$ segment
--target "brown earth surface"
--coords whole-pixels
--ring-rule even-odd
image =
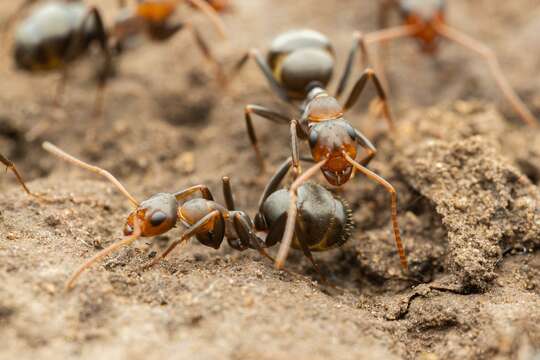
[[[400,195],[400,223],[412,272],[406,276],[401,272],[391,233],[387,192],[358,175],[338,193],[351,204],[357,228],[345,246],[316,256],[331,287],[324,284],[301,253],[293,251],[286,265],[293,275],[277,270],[255,252],[236,252],[224,244],[217,252],[192,241],[151,270],[140,270],[155,250],[180,235],[177,228],[154,243],[147,239],[112,255],[83,275],[72,293],[62,291],[67,277],[84,260],[119,238],[130,205],[109,183],[55,159],[41,149],[41,143],[48,139],[75,155],[112,171],[139,200],[161,190],[171,192],[196,184],[207,184],[222,202],[220,178],[231,175],[237,205],[252,214],[269,174],[260,175],[244,128],[243,107],[251,102],[287,110],[271,93],[254,65],[250,65],[227,90],[218,87],[187,34],[181,34],[165,45],[144,44],[119,61],[117,77],[111,81],[102,118],[94,117],[93,55],[73,69],[62,108],[52,106],[57,75],[31,76],[14,71],[11,59],[5,52],[0,59],[0,151],[15,162],[33,189],[56,199],[52,204],[38,202],[23,194],[10,172],[0,178],[0,358],[261,359],[536,359],[540,356],[540,230],[540,133],[519,123],[498,92],[481,61],[456,46],[444,43],[437,60],[419,56],[415,44],[406,40],[390,45],[387,67],[392,88],[391,104],[398,121],[398,137],[391,141],[382,122],[367,110],[371,93],[347,117],[376,143],[379,153],[369,167],[393,183]],[[228,66],[248,47],[266,48],[273,37],[290,28],[309,27],[326,33],[335,44],[340,71],[354,30],[370,31],[376,28],[376,5],[370,1],[299,1],[236,0],[234,10],[223,16],[230,35],[228,43],[220,40],[202,16],[183,6],[184,13],[203,29],[218,57]],[[495,49],[513,85],[536,114],[540,114],[540,85],[535,79],[540,62],[540,7],[536,0],[498,2],[455,0],[449,4],[449,22]],[[263,150],[273,168],[289,154],[288,128],[256,120]],[[103,8],[107,24],[115,17],[115,1],[92,1]],[[14,10],[17,1],[0,3],[0,22]]]

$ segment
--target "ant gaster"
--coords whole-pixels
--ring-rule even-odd
[[[320,274],[319,268],[313,257],[312,252],[323,252],[341,246],[349,239],[354,225],[349,205],[343,200],[335,196],[322,186],[314,182],[303,182],[308,178],[296,180],[289,190],[279,188],[282,181],[292,165],[292,159],[288,158],[278,169],[265,188],[259,202],[259,209],[254,221],[257,230],[268,232],[265,242],[266,247],[274,246],[277,242],[282,241],[282,247],[277,259],[282,264],[290,247],[301,250],[314,266]],[[404,250],[399,237],[396,237],[396,244],[402,265],[407,269],[407,263]],[[307,176],[319,170],[316,166],[306,172]]]
[[[383,30],[367,34],[363,38],[363,46],[364,52],[367,45],[374,43],[382,43],[399,38],[410,37],[417,40],[423,52],[433,55],[437,52],[439,43],[442,38],[449,40],[481,56],[486,62],[498,86],[507,100],[522,120],[529,125],[538,126],[538,121],[519,97],[509,83],[500,65],[494,52],[484,44],[448,25],[445,19],[445,0],[384,0],[381,5],[379,23]],[[398,9],[403,22],[401,26],[386,28],[388,14],[391,9]],[[384,71],[379,71],[380,76],[384,79]]]
[[[103,169],[86,163],[66,153],[51,143],[45,142],[42,147],[50,153],[87,170],[103,176],[116,186],[121,193],[128,198],[135,208],[128,216],[123,230],[124,238],[99,252],[84,263],[76,270],[66,283],[66,289],[72,288],[75,282],[82,272],[94,263],[114,251],[124,246],[128,246],[140,237],[151,237],[166,233],[178,224],[182,225],[185,229],[180,238],[172,242],[166,250],[144,267],[150,267],[166,256],[178,245],[194,237],[203,245],[218,249],[225,237],[232,248],[237,250],[256,249],[264,256],[274,261],[264,249],[264,242],[256,236],[254,226],[250,218],[245,212],[236,210],[229,178],[223,177],[223,190],[226,203],[226,207],[214,201],[211,193],[205,185],[196,185],[175,193],[158,193],[141,202],[137,201],[113,175]],[[197,193],[201,194],[201,198],[186,199]]]

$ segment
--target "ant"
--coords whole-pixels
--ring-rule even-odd
[[[373,80],[386,119],[391,130],[394,128],[385,92],[373,70],[369,69],[365,70],[355,83],[344,106],[340,105],[335,97],[330,96],[325,89],[331,78],[334,67],[334,51],[328,39],[321,33],[311,30],[293,30],[278,36],[272,43],[266,62],[256,49],[250,51],[234,66],[233,76],[244,66],[248,59],[254,58],[273,91],[284,101],[291,103],[295,100],[303,101],[298,110],[302,113],[299,120],[292,120],[287,116],[268,108],[256,105],[248,105],[245,109],[245,118],[248,134],[261,166],[264,170],[264,160],[259,149],[251,115],[256,114],[268,120],[281,124],[290,124],[293,169],[298,176],[301,172],[299,160],[299,138],[307,140],[311,151],[312,159],[318,164],[297,179],[291,188],[291,201],[288,224],[276,263],[277,268],[282,267],[292,240],[294,220],[292,214],[296,213],[296,204],[293,200],[298,187],[320,169],[326,179],[331,185],[338,186],[345,185],[356,170],[384,187],[391,197],[392,224],[396,243],[401,244],[397,215],[397,193],[392,185],[378,175],[366,168],[376,153],[376,149],[370,141],[344,118],[344,112],[355,104],[368,81]],[[353,46],[350,51],[346,67],[336,91],[338,97],[346,88],[358,47],[362,50],[361,34],[355,33]],[[368,152],[356,162],[358,144]],[[401,264],[407,270],[407,265],[403,255]]]
[[[0,162],[6,166],[6,171],[11,170],[15,176],[17,180],[25,192],[29,195],[39,200],[46,201],[48,201],[48,199],[38,194],[31,191],[30,190],[27,186],[22,176],[17,169],[14,163],[7,158],[0,154]]]
[[[116,20],[112,31],[116,40],[115,47],[118,52],[122,52],[125,47],[127,42],[140,33],[146,34],[150,40],[157,42],[166,41],[179,32],[186,29],[192,33],[196,44],[202,54],[215,68],[216,77],[220,83],[224,83],[224,75],[220,64],[213,55],[207,43],[202,36],[197,28],[189,21],[172,21],[171,19],[174,14],[179,3],[186,2],[195,8],[199,9],[207,16],[217,29],[222,37],[226,39],[226,34],[225,27],[217,12],[220,8],[220,2],[216,2],[200,0],[139,0],[134,8],[126,9]],[[123,6],[125,1],[120,2]]]
[[[135,208],[128,216],[123,229],[124,238],[99,252],[82,264],[72,275],[66,283],[66,290],[71,289],[82,272],[88,268],[97,261],[120,248],[131,244],[140,237],[152,237],[166,233],[178,224],[185,228],[180,238],[170,244],[168,248],[143,268],[152,266],[168,255],[176,246],[194,237],[202,244],[217,250],[226,236],[228,244],[234,249],[241,251],[248,249],[254,249],[271,261],[275,261],[264,249],[264,243],[255,233],[255,228],[250,218],[245,212],[236,210],[230,181],[228,177],[222,177],[224,198],[226,203],[226,207],[214,201],[210,190],[204,185],[196,185],[174,193],[158,193],[141,202],[137,201],[117,179],[108,171],[84,162],[68,154],[49,142],[43,142],[43,148],[52,154],[75,165],[105,177],[130,201]],[[197,193],[202,197],[184,200]]]
[[[64,90],[68,74],[68,66],[85,55],[94,41],[99,44],[104,60],[104,65],[99,74],[98,90],[95,102],[96,113],[101,109],[104,89],[106,85],[107,75],[112,65],[110,52],[107,42],[107,34],[100,13],[98,9],[76,1],[70,2],[60,2],[56,1],[45,4],[39,7],[16,28],[14,50],[13,54],[17,68],[33,73],[40,72],[61,71],[62,76],[56,91],[55,101],[57,105]],[[36,0],[27,0],[16,13],[20,12],[27,6],[31,4]]]
[[[208,46],[198,31],[189,22],[179,23],[171,23],[169,19],[175,11],[177,1],[167,1],[147,0],[138,2],[136,8],[117,21],[110,33],[106,30],[99,10],[76,0],[66,0],[47,3],[39,7],[17,27],[15,37],[14,57],[17,68],[30,72],[61,71],[62,75],[56,93],[56,104],[63,93],[68,75],[68,66],[85,55],[94,42],[98,43],[104,58],[103,68],[99,72],[98,89],[95,104],[96,113],[100,112],[102,108],[104,88],[113,66],[111,56],[120,54],[124,48],[124,43],[137,33],[144,31],[154,40],[166,40],[182,29],[189,29],[193,33],[197,45],[205,57],[215,65],[218,79],[222,79],[220,66],[211,53]],[[201,0],[186,0],[207,14],[224,37],[224,26],[213,8],[207,3]],[[13,17],[37,0],[26,0]]]
[[[278,241],[282,241],[282,245],[278,254],[278,268],[282,266],[284,261],[291,246],[296,249],[300,249],[313,265],[316,271],[321,274],[320,270],[311,252],[323,252],[341,246],[349,239],[354,225],[352,218],[352,212],[347,202],[335,196],[321,185],[314,182],[306,182],[307,178],[320,169],[316,166],[307,171],[293,183],[289,190],[285,189],[277,189],[292,165],[292,160],[290,156],[278,169],[265,188],[259,201],[258,212],[254,219],[256,230],[269,233],[265,240],[266,248],[275,245]],[[408,265],[400,238],[398,236],[396,243],[402,266],[406,269]]]
[[[349,79],[357,49],[362,44],[356,33],[353,45],[350,51],[346,66],[338,86],[335,97],[330,96],[325,89],[331,79],[334,69],[334,50],[329,40],[322,33],[307,29],[289,31],[280,35],[273,41],[265,61],[257,49],[252,49],[242,57],[234,67],[231,78],[241,70],[250,58],[254,59],[272,89],[280,99],[292,105],[294,101],[302,101],[297,108],[301,115],[299,121],[293,120],[288,116],[268,108],[257,105],[246,105],[245,110],[245,119],[248,134],[262,171],[265,167],[264,160],[259,148],[256,134],[252,121],[252,113],[278,124],[290,124],[293,155],[293,166],[296,172],[299,168],[298,150],[298,136],[309,141],[313,156],[317,161],[323,156],[331,160],[323,171],[328,180],[334,185],[341,185],[348,180],[352,172],[352,166],[344,164],[340,148],[348,148],[353,159],[356,157],[356,142],[368,151],[368,155],[361,162],[367,164],[377,151],[368,139],[343,118],[343,114],[355,104],[368,81],[373,81],[387,121],[390,129],[394,129],[393,120],[388,106],[385,92],[377,76],[372,69],[366,69],[355,83],[343,107],[339,105],[337,99],[343,92]]]
[[[482,57],[486,62],[499,88],[514,110],[525,123],[531,126],[537,126],[537,120],[513,89],[506,78],[494,52],[484,44],[453,28],[446,23],[445,16],[445,0],[383,0],[380,7],[379,25],[384,29],[364,35],[363,48],[372,43],[381,43],[400,38],[409,37],[417,40],[422,51],[429,55],[433,55],[437,52],[439,43],[442,38],[452,41]],[[386,28],[389,11],[398,8],[403,22],[401,26]]]

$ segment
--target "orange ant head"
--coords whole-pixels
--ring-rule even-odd
[[[405,24],[417,26],[421,29],[414,35],[420,42],[422,51],[432,54],[437,50],[438,46],[439,35],[435,29],[434,24],[439,23],[444,23],[444,0],[403,0],[401,4],[401,10],[405,19]]]
[[[329,183],[336,186],[340,186],[348,181],[352,174],[352,166],[343,155],[344,152],[354,159],[357,153],[356,134],[354,129],[348,122],[341,118],[341,119],[328,120],[310,125],[309,136],[309,143],[313,159],[318,162],[327,158],[327,162],[321,168],[323,174]]]
[[[141,236],[146,237],[160,235],[170,230],[177,223],[177,203],[176,198],[171,194],[163,193],[159,193],[142,202],[139,207],[132,212],[129,216],[124,227],[124,235],[128,236],[133,234],[135,226],[135,219],[137,219],[141,232]]]
[[[321,93],[313,98],[307,106],[303,116],[308,121],[309,127],[309,142],[313,159],[317,162],[327,158],[327,161],[321,169],[328,182],[333,185],[339,186],[347,182],[352,174],[352,166],[343,155],[343,151],[355,159],[357,151],[356,136],[354,128],[346,121],[343,118],[343,110],[336,99],[324,93]]]
[[[160,0],[144,0],[138,4],[136,12],[139,17],[144,19],[150,22],[157,23],[163,22],[169,18],[175,12],[176,6],[174,1]]]

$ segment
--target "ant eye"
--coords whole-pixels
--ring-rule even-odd
[[[309,144],[311,148],[315,147],[317,143],[319,135],[317,131],[313,130],[312,129],[309,135]]]
[[[167,219],[167,215],[163,212],[161,211],[157,211],[153,213],[150,218],[150,224],[154,227],[156,227],[160,225]]]

